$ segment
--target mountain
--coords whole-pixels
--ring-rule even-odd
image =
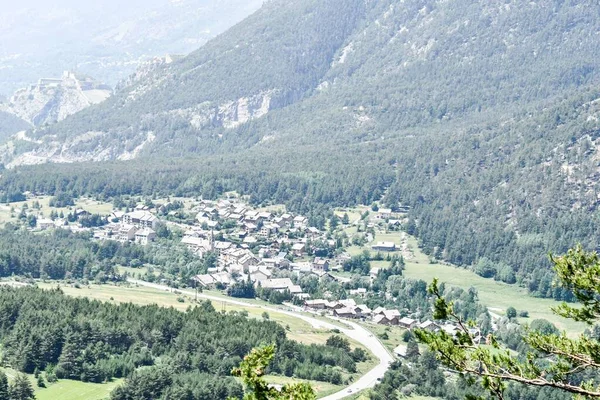
[[[4,2],[0,17],[0,93],[7,95],[43,77],[57,76],[66,70],[73,70],[90,75],[114,87],[119,82],[135,71],[138,65],[150,58],[167,54],[186,54],[200,46],[259,8],[263,0],[133,0],[125,2],[114,0],[105,0],[98,2],[84,2],[72,0],[58,0],[50,2],[38,0],[25,0],[17,2]]]
[[[565,294],[552,288],[547,258],[548,251],[563,251],[579,240],[592,249],[599,245],[600,225],[594,216],[598,207],[600,116],[600,41],[600,10],[592,1],[568,2],[558,0],[549,2],[438,0],[371,1],[355,0],[272,0],[252,15],[186,57],[144,73],[105,102],[89,108],[52,126],[30,132],[27,146],[17,140],[4,150],[4,160],[10,166],[44,162],[107,161],[103,163],[56,166],[51,174],[32,167],[6,171],[2,183],[9,190],[69,191],[110,195],[159,192],[211,196],[230,189],[250,194],[255,202],[279,201],[295,209],[311,212],[314,220],[324,221],[330,207],[377,201],[392,207],[410,206],[408,228],[431,256],[471,267],[483,275],[528,287],[536,295],[563,298]]]
[[[12,114],[34,126],[39,126],[57,122],[91,105],[100,103],[108,98],[112,91],[109,87],[100,83],[89,77],[66,71],[61,78],[48,78],[40,79],[38,83],[16,91],[9,101],[0,104],[0,109]]]
[[[28,123],[12,114],[0,110],[0,142],[4,142],[11,136],[20,131],[24,131],[32,127]]]

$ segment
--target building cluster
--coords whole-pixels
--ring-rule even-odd
[[[370,321],[376,324],[394,326],[409,330],[417,328],[437,332],[441,330],[454,337],[461,329],[454,323],[450,322],[439,324],[428,319],[423,321],[406,316],[403,317],[399,310],[395,309],[387,309],[383,307],[378,307],[372,310],[366,304],[357,304],[354,299],[350,299],[334,301],[330,301],[322,299],[304,300],[304,307],[308,310],[320,312],[325,312],[335,317],[353,319],[360,319],[366,321]],[[483,343],[485,339],[481,337],[481,333],[478,327],[470,327],[469,332],[474,339],[475,344]]]
[[[101,240],[115,240],[121,242],[134,242],[142,245],[146,245],[153,242],[157,239],[156,229],[160,223],[160,219],[148,210],[148,207],[140,205],[133,211],[125,213],[118,211],[114,211],[109,218],[111,222],[107,225],[94,229],[94,238]]]
[[[377,324],[399,326],[406,329],[420,328],[431,330],[437,330],[441,327],[429,320],[422,322],[415,319],[407,317],[402,317],[400,311],[395,309],[388,309],[381,307],[371,310],[366,304],[357,304],[354,299],[350,299],[334,301],[330,301],[322,299],[316,299],[312,300],[306,300],[304,303],[305,308],[315,311],[324,311],[336,317],[345,318],[369,320]]]
[[[334,279],[344,279],[331,276],[328,271],[341,269],[342,263],[351,257],[343,254],[333,258],[308,256],[320,250],[326,252],[335,248],[335,241],[327,239],[325,232],[311,226],[305,216],[288,213],[275,214],[268,211],[257,210],[244,203],[224,199],[219,201],[202,201],[194,208],[196,224],[187,229],[181,241],[191,251],[200,257],[209,252],[217,254],[217,263],[204,274],[194,277],[195,281],[204,287],[226,287],[238,281],[249,280],[258,286],[278,291],[289,291],[294,297],[305,298],[310,297],[288,278],[276,278],[280,270],[294,273],[298,276],[309,274]]]

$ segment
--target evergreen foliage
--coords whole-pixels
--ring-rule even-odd
[[[551,324],[543,320],[533,321],[528,329],[519,334],[527,347],[522,357],[515,358],[509,351],[500,349],[497,339],[494,335],[489,334],[486,341],[494,347],[494,352],[488,348],[475,345],[473,338],[469,332],[467,320],[456,314],[453,304],[441,295],[436,279],[430,287],[430,292],[436,296],[435,309],[435,317],[441,319],[454,319],[462,329],[453,337],[442,331],[438,333],[416,330],[417,337],[434,351],[443,364],[462,373],[481,377],[482,386],[492,395],[502,399],[506,391],[510,393],[508,381],[528,386],[553,389],[566,393],[588,397],[600,397],[600,366],[596,360],[600,357],[598,342],[594,337],[585,334],[575,339],[569,338],[564,332],[560,332]],[[581,306],[569,306],[565,302],[554,310],[559,315],[592,324],[600,318],[600,279],[600,260],[597,254],[584,251],[580,245],[559,257],[551,257],[557,276],[557,285],[571,290],[580,302]]]
[[[72,379],[90,382],[102,382],[115,378],[126,378],[125,383],[114,390],[110,397],[114,400],[170,399],[177,393],[187,393],[190,400],[225,399],[229,397],[241,398],[242,388],[236,380],[228,376],[231,369],[236,366],[251,349],[267,342],[277,346],[268,372],[293,377],[331,382],[337,384],[342,383],[342,371],[356,372],[356,362],[350,353],[336,347],[317,345],[306,346],[286,339],[285,330],[273,321],[250,319],[243,313],[218,313],[208,301],[188,309],[185,313],[152,305],[143,307],[130,304],[115,305],[86,299],[65,297],[59,290],[45,291],[34,288],[15,289],[3,286],[0,290],[0,340],[3,350],[2,359],[5,364],[23,372],[46,371],[49,380],[55,374],[58,379]],[[13,383],[20,393],[26,393],[25,385]]]

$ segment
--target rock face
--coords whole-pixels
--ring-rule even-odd
[[[111,89],[105,85],[100,84],[91,78],[78,75],[72,72],[65,72],[61,78],[55,79],[44,78],[39,80],[37,84],[16,91],[14,95],[7,102],[0,106],[3,111],[13,114],[34,126],[40,126],[60,121],[73,114],[91,105],[102,102],[111,95]]]

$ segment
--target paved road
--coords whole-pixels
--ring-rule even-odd
[[[332,317],[330,318],[341,322],[349,327],[345,328],[309,316],[296,311],[288,311],[273,307],[259,305],[232,299],[213,296],[202,293],[198,293],[198,297],[219,302],[225,302],[246,307],[254,307],[270,311],[284,314],[304,320],[316,328],[327,329],[338,329],[347,336],[359,342],[369,349],[379,360],[379,364],[343,390],[323,398],[320,400],[336,400],[344,398],[363,390],[375,386],[380,378],[384,375],[393,359],[389,352],[377,338],[369,331],[363,327],[353,322]],[[161,290],[173,290],[167,286],[138,280],[129,277],[128,282]],[[181,293],[186,295],[195,296],[196,292],[176,289]]]

